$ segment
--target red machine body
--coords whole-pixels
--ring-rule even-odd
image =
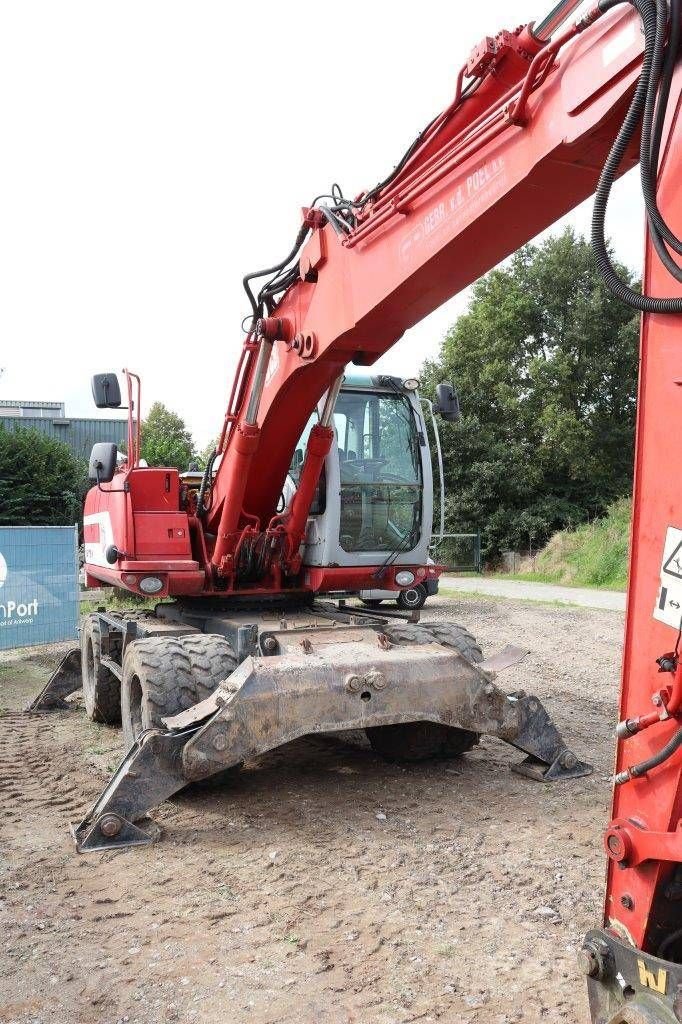
[[[89,493],[86,509],[86,544],[97,528],[100,548],[114,543],[120,554],[113,565],[87,563],[88,578],[136,589],[135,574],[159,574],[162,594],[273,593],[310,589],[377,586],[366,570],[308,569],[299,563],[301,532],[333,433],[325,421],[313,432],[295,501],[283,514],[275,512],[292,453],[312,409],[340,378],[347,364],[369,365],[390,348],[407,329],[594,192],[642,68],[644,41],[637,12],[625,4],[603,14],[598,7],[548,41],[527,28],[484,40],[460,73],[454,102],[432,122],[389,183],[355,206],[352,223],[344,225],[317,209],[304,211],[305,241],[285,292],[253,326],[245,341],[219,445],[222,456],[206,512],[183,505],[176,471],[125,468],[108,487]],[[647,954],[661,953],[661,936],[670,937],[680,907],[668,895],[682,857],[682,748],[639,776],[626,770],[660,753],[679,731],[682,712],[682,673],[677,660],[678,629],[653,615],[662,600],[665,540],[682,528],[676,445],[682,434],[682,318],[678,315],[647,313],[643,316],[631,563],[621,707],[622,726],[617,756],[618,785],[606,841],[609,863],[604,929]],[[679,176],[682,165],[681,76],[679,68],[672,82],[660,172],[659,206],[674,231],[682,234]],[[239,581],[239,548],[256,535],[271,547],[266,571],[256,585]],[[682,284],[670,276],[648,236],[644,293],[682,297]],[[619,173],[638,163],[636,132],[618,167]],[[462,85],[469,74],[481,76],[470,95]],[[380,586],[396,588],[389,568]],[[102,538],[108,513],[114,536]],[[655,659],[668,655],[664,674]]]

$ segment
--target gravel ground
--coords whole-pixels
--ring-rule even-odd
[[[96,796],[120,756],[120,733],[89,723],[78,710],[28,717],[18,711],[48,675],[58,651],[13,653],[0,659],[0,702],[5,708],[0,736],[0,789],[5,809],[0,824],[0,926],[5,936],[0,961],[0,1021],[21,1024],[204,1022],[330,1024],[406,1024],[410,1022],[587,1022],[586,998],[574,957],[584,932],[599,919],[604,872],[599,836],[607,819],[622,626],[620,613],[485,599],[432,601],[423,619],[450,618],[464,623],[480,638],[486,656],[511,642],[532,648],[527,661],[499,678],[507,690],[522,687],[541,696],[576,752],[596,766],[591,778],[545,787],[508,771],[521,755],[490,738],[460,760],[403,768],[381,762],[372,752],[324,739],[304,739],[250,764],[228,787],[194,787],[154,812],[165,833],[153,847],[80,857],[72,849],[68,827]]]

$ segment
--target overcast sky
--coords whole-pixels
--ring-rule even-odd
[[[416,6],[380,0],[347,0],[341,5],[297,0],[287,3],[175,2],[171,0],[15,0],[0,3],[0,365],[0,399],[64,400],[71,415],[95,415],[88,382],[92,372],[129,367],[143,375],[143,410],[158,398],[183,415],[201,448],[218,432],[241,339],[240,324],[247,310],[240,279],[246,271],[276,262],[288,251],[300,222],[300,207],[337,180],[352,195],[384,176],[419,129],[451,99],[457,70],[482,36],[543,16],[554,0],[488,0],[470,5],[424,0]],[[425,356],[436,354],[442,334],[467,302],[464,292],[411,331],[376,366],[405,376],[416,375]],[[639,271],[643,223],[636,178],[631,173],[618,187],[608,228],[619,257]],[[589,231],[589,202],[566,218],[584,232]]]

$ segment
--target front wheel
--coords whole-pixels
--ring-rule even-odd
[[[426,588],[421,584],[417,584],[400,592],[396,600],[398,607],[405,610],[417,610],[422,608],[426,600],[427,596]]]
[[[207,634],[194,634],[182,637],[151,637],[132,642],[127,649],[123,665],[123,677],[121,689],[121,702],[124,746],[128,750],[146,729],[166,729],[162,719],[173,716],[210,696],[222,681],[228,677],[238,665],[230,643],[222,636]]]

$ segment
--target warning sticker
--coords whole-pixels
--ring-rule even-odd
[[[682,530],[670,526],[667,530],[660,577],[660,585],[653,617],[679,630],[682,620]]]

